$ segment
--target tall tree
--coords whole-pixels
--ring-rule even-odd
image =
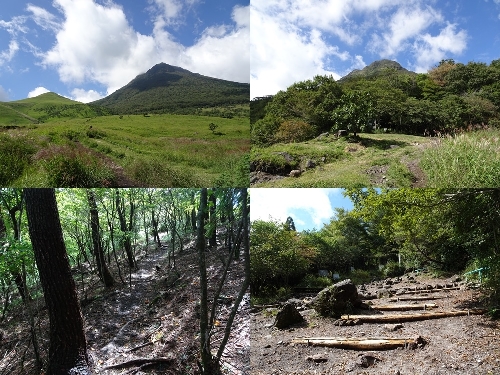
[[[109,270],[106,263],[100,232],[99,218],[95,196],[94,190],[88,189],[87,192],[87,197],[90,210],[90,222],[91,226],[92,246],[93,252],[96,262],[100,279],[101,279],[106,287],[112,287],[115,283],[114,279]]]
[[[84,375],[91,374],[91,369],[83,326],[83,320],[80,309],[74,281],[72,277],[61,227],[54,189],[24,189],[30,237],[49,315],[50,329],[50,336],[49,359],[46,375]]]
[[[132,250],[131,233],[133,226],[134,208],[135,208],[134,204],[132,200],[130,200],[130,204],[129,219],[128,224],[126,218],[126,212],[124,198],[120,196],[120,189],[115,189],[116,208],[119,216],[120,226],[122,232],[124,237],[123,244],[127,257],[128,262],[130,269],[135,268],[136,266],[135,258]]]

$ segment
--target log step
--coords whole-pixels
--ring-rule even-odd
[[[415,296],[413,297],[401,297],[391,298],[390,297],[389,302],[410,301],[420,301],[431,300],[442,299],[446,297],[438,296]]]
[[[410,304],[388,305],[372,305],[371,308],[375,310],[386,311],[397,311],[418,310],[424,310],[438,307],[437,305],[433,303],[428,303],[430,304]]]
[[[315,346],[333,347],[338,348],[356,350],[388,350],[403,347],[416,348],[418,345],[422,346],[426,344],[425,340],[420,337],[414,338],[401,338],[397,339],[391,338],[362,338],[364,339],[352,338],[326,337],[312,337],[308,338],[298,338],[292,339],[291,343],[296,344],[305,344]]]
[[[414,321],[431,319],[435,319],[458,316],[479,315],[486,313],[486,310],[461,310],[459,311],[431,312],[425,313],[399,314],[375,315],[342,315],[341,318],[343,320],[359,320],[360,322],[373,323],[383,322],[384,323],[394,322],[395,323],[409,321]]]

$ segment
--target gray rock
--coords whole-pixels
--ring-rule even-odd
[[[306,357],[307,362],[308,361],[312,361],[316,363],[328,362],[328,357],[327,359],[326,355],[320,354],[316,354],[311,356]]]
[[[290,177],[299,177],[301,175],[301,171],[299,170],[292,170],[289,174]]]
[[[294,324],[303,322],[304,319],[295,306],[291,303],[286,303],[283,307],[277,314],[274,322],[274,326],[279,329],[284,329]]]
[[[316,163],[312,160],[307,160],[307,161],[305,165],[306,170],[307,169],[311,169],[316,167]]]
[[[338,130],[337,135],[339,137],[347,137],[349,133],[348,132],[347,130]]]
[[[384,326],[384,330],[391,332],[395,332],[396,331],[399,329],[403,328],[403,325],[401,324],[385,324]]]
[[[338,317],[344,313],[348,313],[351,312],[352,307],[356,306],[359,302],[357,289],[350,279],[348,279],[326,288],[319,292],[317,296],[313,300],[312,305],[316,311],[318,313],[322,316],[331,316]]]

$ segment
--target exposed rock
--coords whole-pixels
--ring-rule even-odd
[[[390,297],[391,295],[390,291],[388,289],[384,288],[377,290],[377,298],[383,298]]]
[[[389,331],[397,331],[399,329],[403,328],[403,325],[398,323],[399,324],[385,324],[384,326],[384,330]]]
[[[279,329],[284,329],[294,324],[303,322],[304,319],[295,306],[291,303],[286,303],[283,307],[277,314],[274,322],[274,326]]]
[[[308,361],[312,361],[316,363],[328,362],[328,357],[327,359],[326,355],[320,354],[316,354],[311,356],[306,357],[307,362]]]
[[[367,368],[374,365],[375,363],[380,361],[380,359],[370,354],[359,354],[358,358],[356,362],[352,363],[347,367],[347,371],[350,372],[354,371],[357,368]]]
[[[349,133],[347,132],[349,131],[345,130],[341,129],[343,130],[338,130],[337,135],[339,137],[347,137]]]
[[[307,160],[305,164],[305,168],[307,169],[311,169],[316,167],[316,163],[312,160]]]
[[[299,170],[292,170],[289,175],[291,177],[299,177],[301,175],[301,171]]]
[[[338,317],[344,313],[347,312],[359,303],[358,294],[356,287],[349,278],[326,288],[319,292],[317,296],[314,298],[313,303],[314,308],[321,316],[331,316]]]

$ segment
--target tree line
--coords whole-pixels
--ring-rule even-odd
[[[485,269],[484,286],[495,305],[499,303],[500,281],[500,188],[475,190],[469,189],[399,189],[389,190],[361,189],[347,189],[344,194],[352,200],[354,207],[351,211],[336,208],[336,215],[320,229],[297,232],[290,227],[290,220],[284,223],[277,221],[253,221],[251,232],[251,282],[252,294],[259,296],[278,294],[304,281],[321,283],[312,276],[323,270],[358,279],[360,275],[363,282],[369,282],[372,277],[395,276],[410,270],[426,267],[437,273],[461,273],[466,270]],[[379,266],[384,266],[383,272],[379,272]]]
[[[186,238],[195,237],[200,269],[200,372],[206,374],[216,373],[236,312],[249,284],[249,201],[247,189],[31,189],[6,189],[0,189],[0,296],[3,321],[12,305],[22,303],[27,313],[37,370],[45,369],[45,374],[92,374],[92,369],[87,349],[80,303],[90,301],[92,290],[83,277],[85,271],[95,275],[104,287],[131,284],[130,274],[139,267],[138,254],[144,255],[155,249],[168,249],[167,264],[159,266],[175,270],[178,256],[183,253]],[[226,325],[222,342],[214,344],[212,337],[216,319],[215,305],[233,260],[242,257],[245,262],[245,274],[241,288]],[[208,296],[205,254],[208,249],[215,247],[221,243],[228,249],[224,273],[220,280],[215,295]],[[30,302],[43,294],[47,306],[50,325],[48,355],[44,356],[46,349],[40,344],[37,317]]]
[[[500,123],[500,60],[494,60],[489,64],[474,62],[464,64],[449,60],[443,60],[426,74],[416,74],[402,73],[396,69],[386,68],[369,77],[357,76],[337,81],[331,76],[317,76],[312,79],[295,83],[283,91],[278,92],[270,101],[268,97],[252,101],[251,128],[253,141],[260,145],[267,145],[278,142],[299,142],[316,136],[324,132],[336,132],[342,128],[355,134],[359,132],[386,131],[416,135],[440,136],[489,127],[498,127]],[[266,107],[263,111],[260,102]]]

